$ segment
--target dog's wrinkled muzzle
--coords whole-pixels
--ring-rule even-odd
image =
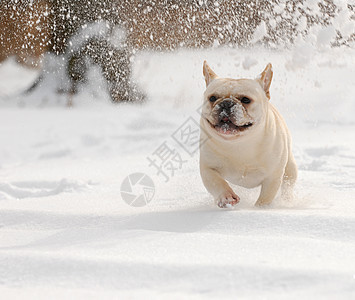
[[[218,100],[218,101],[214,106],[212,111],[212,115],[213,121],[207,120],[210,124],[216,131],[225,135],[231,135],[238,134],[252,126],[253,123],[251,119],[247,114],[246,110],[240,102],[232,97],[227,97]]]
[[[233,107],[235,104],[235,103],[232,99],[228,98],[224,98],[219,104],[220,110],[220,112],[218,116],[218,120],[219,122],[224,121],[228,121]]]

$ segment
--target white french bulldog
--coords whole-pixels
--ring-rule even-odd
[[[200,144],[200,171],[203,182],[206,188],[214,197],[219,207],[231,207],[237,204],[240,199],[228,184],[227,180],[233,184],[248,188],[253,188],[261,185],[261,192],[255,205],[260,206],[270,204],[282,186],[282,197],[292,197],[293,189],[297,176],[297,167],[291,149],[291,136],[284,120],[278,111],[269,101],[270,97],[269,90],[273,74],[271,63],[270,63],[256,80],[219,78],[208,65],[205,60],[203,70],[207,88],[205,92],[200,124],[201,128],[201,141],[206,140]]]

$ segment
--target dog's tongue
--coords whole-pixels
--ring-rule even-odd
[[[233,131],[228,123],[225,123],[219,127],[218,130],[219,131],[225,134],[229,134],[233,133]],[[228,121],[228,118],[227,119]]]

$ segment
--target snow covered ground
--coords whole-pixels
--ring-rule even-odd
[[[135,60],[134,69],[135,79],[149,97],[145,105],[126,104],[113,106],[96,80],[74,100],[74,108],[67,109],[63,95],[50,94],[45,86],[32,96],[20,96],[19,91],[30,85],[36,74],[19,68],[10,60],[0,67],[0,294],[2,299],[18,298],[35,299],[76,299],[173,298],[304,299],[354,299],[355,292],[355,54],[353,49],[274,51],[259,49],[244,50],[226,48],[222,49],[191,51],[185,50],[169,53],[140,53]],[[190,155],[173,138],[174,134],[185,122],[199,119],[198,112],[204,87],[201,64],[205,58],[220,76],[256,77],[269,61],[273,64],[274,78],[271,87],[271,100],[284,116],[293,135],[295,156],[299,167],[299,178],[296,189],[297,198],[290,204],[278,198],[269,208],[254,208],[258,190],[235,189],[242,199],[235,210],[222,210],[216,207],[203,186],[198,172],[198,153]],[[143,207],[131,207],[124,201],[120,192],[123,180],[134,172],[144,172],[154,181],[155,193],[150,203]],[[148,160],[162,144],[174,149],[184,161],[167,181]]]

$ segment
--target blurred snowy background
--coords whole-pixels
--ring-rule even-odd
[[[122,298],[175,298],[310,299],[317,296],[323,299],[355,299],[355,53],[355,1],[330,0],[266,1],[200,1],[196,0],[128,1],[23,1],[7,0],[0,3],[0,203],[0,292],[3,299]],[[242,201],[235,210],[221,210],[214,206],[213,200],[203,187],[198,171],[198,152],[190,153],[176,141],[176,133],[187,124],[198,122],[204,84],[202,65],[205,58],[219,76],[255,78],[270,61],[273,65],[274,77],[271,86],[271,101],[283,114],[293,135],[295,157],[300,169],[295,202],[289,203],[277,198],[270,208],[254,209],[258,191],[235,188]],[[121,184],[128,175],[137,172],[146,173],[154,182],[155,192],[149,204],[140,208],[127,205],[121,194]],[[148,161],[162,144],[177,152],[184,162],[173,171],[162,168],[168,178]],[[132,193],[141,193],[144,187],[137,185]]]

